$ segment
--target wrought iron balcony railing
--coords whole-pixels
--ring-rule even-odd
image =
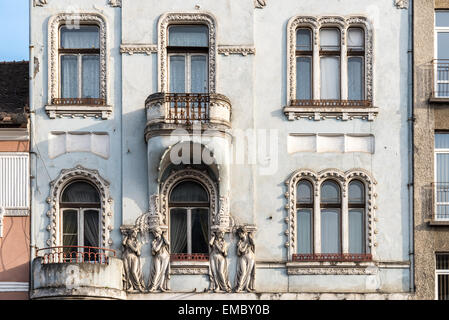
[[[434,59],[433,62],[433,85],[432,98],[449,98],[449,60],[443,59]]]
[[[41,257],[42,264],[69,263],[85,263],[104,264],[108,264],[109,260],[109,256],[117,257],[115,250],[97,247],[79,246],[57,246],[55,247],[51,247],[39,249],[36,250],[36,257]],[[42,253],[42,255],[38,254]]]
[[[293,262],[364,262],[372,260],[372,254],[356,254],[346,253],[342,254],[326,253],[322,253],[320,254],[293,254],[292,259]]]

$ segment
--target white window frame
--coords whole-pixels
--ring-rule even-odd
[[[449,202],[443,202],[439,203],[437,199],[438,195],[438,183],[440,183],[437,179],[438,166],[437,161],[437,155],[440,154],[449,154],[449,148],[436,148],[434,145],[434,187],[433,191],[435,196],[433,205],[434,209],[434,213],[433,217],[435,221],[449,221],[449,217],[445,218],[439,218],[437,217],[437,213],[438,205],[449,205]],[[449,136],[449,131],[448,133],[440,132],[435,132],[435,138],[437,134],[448,134]],[[447,177],[448,179],[447,184],[448,182],[448,190],[449,188],[449,177]]]
[[[434,63],[434,87],[433,89],[435,93],[435,97],[438,98],[449,98],[449,93],[446,95],[440,96],[438,93],[438,85],[441,84],[448,84],[449,86],[449,80],[438,80],[438,65],[439,67],[438,58],[438,34],[441,33],[449,33],[449,27],[437,27],[436,24],[436,12],[447,11],[449,10],[435,10],[434,15],[434,28],[435,32],[434,33],[434,58],[437,63]],[[446,64],[446,66],[449,70],[449,59]],[[448,71],[448,75],[449,77],[449,73]]]
[[[78,237],[77,242],[77,246],[81,247],[85,246],[84,243],[84,217],[85,211],[91,210],[92,211],[97,211],[99,220],[98,223],[98,241],[100,242],[102,237],[101,230],[101,226],[100,219],[101,209],[97,207],[98,208],[88,208],[66,207],[60,209],[61,219],[61,245],[63,245],[63,235],[64,235],[63,231],[64,221],[63,217],[65,211],[71,210],[77,212],[77,231]],[[84,252],[84,248],[80,248],[80,252]],[[100,248],[100,243],[96,246]]]
[[[168,73],[168,88],[170,88],[171,83],[170,74],[171,76],[170,62],[170,58],[173,56],[184,56],[185,58],[185,89],[184,93],[199,93],[197,92],[191,92],[191,60],[192,56],[202,56],[206,57],[207,74],[207,78],[206,80],[208,84],[209,84],[209,75],[208,68],[209,70],[209,55],[204,53],[192,53],[188,52],[186,53],[170,53],[169,52],[167,61],[168,65],[167,67]],[[209,88],[209,85],[208,86],[207,90],[203,93],[207,94],[209,92],[208,88]]]
[[[448,275],[449,277],[449,269],[437,269],[436,260],[437,259],[436,256],[439,254],[437,253],[436,255],[435,253],[435,293],[434,300],[438,300],[438,276],[441,275]],[[441,254],[443,254],[444,253],[439,253]]]

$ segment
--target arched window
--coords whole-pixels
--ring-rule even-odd
[[[61,194],[59,208],[60,206],[62,221],[62,246],[69,246],[99,247],[100,239],[100,220],[99,222],[101,204],[99,194],[97,188],[87,181],[82,180],[78,180],[67,185]],[[66,248],[64,252],[73,252],[74,250]],[[78,251],[83,251],[83,249]]]
[[[366,253],[365,236],[365,187],[362,181],[354,180],[349,183],[348,215],[349,231],[349,253]]]
[[[297,30],[296,39],[296,64],[297,68],[296,77],[297,77],[296,82],[297,85],[296,90],[296,99],[301,100],[311,100],[313,95],[312,94],[312,71],[313,51],[312,38],[313,40],[312,30],[308,28],[301,28]]]
[[[326,180],[321,186],[321,252],[325,254],[332,253],[341,253],[341,193],[339,185],[334,180]]]
[[[199,182],[192,180],[184,180],[174,186],[170,193],[169,199],[170,217],[170,241],[172,254],[185,254],[189,255],[196,254],[208,254],[209,224],[209,212],[210,206],[209,195],[205,188]]]
[[[297,209],[297,237],[298,241],[297,252],[299,254],[309,254],[313,253],[313,215],[314,197],[313,186],[309,181],[305,180],[301,180],[298,184],[297,189],[297,199],[296,203]]]
[[[364,83],[365,75],[365,34],[363,29],[353,27],[348,29],[347,50],[347,64],[348,72],[347,70],[348,86],[348,100],[365,100],[365,87]]]
[[[337,28],[322,28],[320,31],[320,62],[321,94],[321,99],[339,100],[341,96],[340,75],[340,59],[341,51],[340,30]]]

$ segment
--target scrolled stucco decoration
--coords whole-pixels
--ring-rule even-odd
[[[42,7],[46,5],[47,4],[48,4],[47,0],[34,0],[33,2],[33,6],[35,7],[37,6]]]
[[[287,227],[286,233],[287,237],[287,241],[284,245],[287,247],[289,260],[291,259],[293,254],[297,253],[297,241],[296,237],[297,215],[296,207],[297,191],[297,185],[300,180],[306,180],[310,182],[314,188],[315,196],[315,202],[320,196],[320,191],[321,185],[325,180],[332,179],[340,185],[342,191],[343,201],[346,197],[349,184],[352,180],[356,179],[364,183],[366,192],[366,212],[367,244],[371,253],[375,258],[374,233],[375,198],[374,186],[377,183],[365,169],[354,169],[343,172],[337,169],[329,169],[323,170],[317,173],[309,169],[300,169],[291,175],[291,177],[286,181],[287,189],[285,195],[287,202],[286,207],[288,214],[285,220]]]
[[[121,7],[122,5],[122,0],[109,0],[109,2],[108,2],[110,6],[115,7]]]
[[[347,29],[356,26],[362,27],[365,31],[365,41],[366,45],[365,52],[365,82],[366,100],[373,101],[373,34],[372,25],[366,17],[360,16],[349,16],[345,17],[337,16],[325,16],[321,17],[301,16],[297,16],[290,19],[287,25],[287,48],[288,52],[287,67],[288,74],[287,83],[288,91],[287,91],[289,100],[296,100],[296,30],[300,27],[309,27],[313,32],[314,42],[314,50],[319,50],[319,32],[320,28],[328,26],[337,26],[341,31],[341,35],[342,46],[345,46]]]
[[[267,1],[265,0],[254,0],[255,9],[256,8],[260,8],[260,9],[264,8],[267,4]]]
[[[219,45],[218,48],[218,53],[223,55],[228,56],[231,54],[240,54],[244,56],[251,55],[255,55],[256,51],[255,47],[251,46],[231,46]]]
[[[329,267],[325,268],[313,267],[308,268],[300,267],[289,267],[286,272],[290,275],[373,275],[377,273],[377,268],[363,267],[347,267],[341,268]]]
[[[49,233],[49,237],[47,241],[48,246],[54,247],[63,244],[59,230],[61,230],[61,222],[59,202],[61,194],[65,187],[70,183],[76,180],[85,180],[90,182],[97,187],[99,194],[101,204],[100,213],[101,239],[101,246],[107,248],[113,243],[110,237],[110,232],[113,228],[111,221],[113,216],[112,209],[112,198],[110,197],[109,182],[102,178],[97,170],[90,170],[79,165],[74,168],[61,170],[60,175],[54,180],[50,182],[50,194],[46,201],[50,207],[47,215],[49,218],[49,224],[46,229]]]
[[[408,9],[409,3],[409,1],[407,0],[394,0],[395,2],[394,1],[395,6],[399,9]]]
[[[167,47],[167,40],[168,26],[171,24],[204,24],[208,26],[209,30],[209,93],[216,93],[216,64],[217,48],[216,19],[211,14],[202,12],[191,12],[189,13],[166,13],[161,16],[158,22],[158,73],[159,77],[158,90],[160,92],[168,92],[167,54],[166,45]]]
[[[99,97],[105,100],[107,105],[107,27],[105,18],[101,15],[97,13],[61,13],[50,18],[48,24],[48,42],[49,46],[48,63],[48,86],[49,90],[48,99],[48,104],[51,105],[54,98],[58,98],[59,94],[59,77],[58,62],[59,56],[58,52],[59,40],[59,30],[60,26],[66,24],[75,26],[79,23],[94,23],[99,26],[100,40],[100,95]],[[77,110],[77,106],[73,106],[73,110]]]
[[[155,53],[157,53],[158,49],[157,50],[157,45],[149,44],[122,44],[120,47],[120,53],[123,54],[133,55],[134,54],[144,54],[149,55]]]

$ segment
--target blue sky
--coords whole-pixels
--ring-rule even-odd
[[[29,0],[0,0],[0,61],[14,61],[29,60],[29,25],[28,21],[29,15]]]

